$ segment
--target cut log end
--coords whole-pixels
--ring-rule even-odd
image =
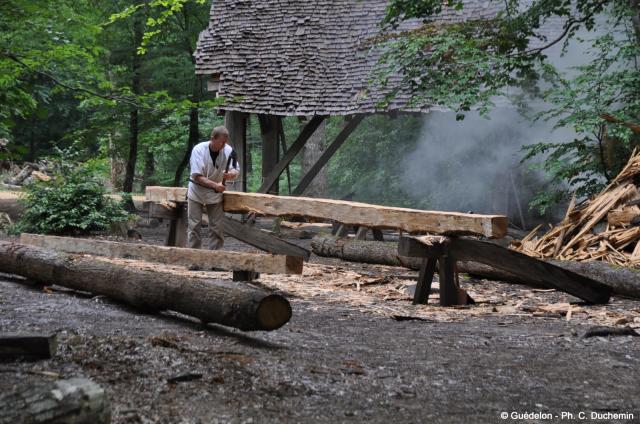
[[[292,309],[290,304],[284,297],[274,294],[267,296],[261,300],[256,313],[257,319],[264,331],[271,331],[280,328],[290,320],[292,316]]]

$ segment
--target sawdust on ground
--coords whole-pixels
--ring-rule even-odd
[[[503,316],[538,317],[542,319],[559,319],[587,325],[601,325],[640,328],[640,305],[637,301],[615,297],[606,305],[589,305],[570,295],[553,290],[542,290],[519,285],[460,277],[461,287],[467,290],[477,304],[468,306],[442,307],[438,305],[438,282],[434,281],[428,305],[412,305],[412,291],[417,275],[403,268],[367,264],[366,270],[354,270],[354,264],[340,261],[340,266],[306,262],[302,275],[274,275],[262,274],[257,284],[281,293],[289,298],[332,303],[353,307],[363,312],[390,317],[399,320],[423,320],[439,322],[460,321],[482,316]],[[97,258],[103,260],[144,269],[202,278],[231,280],[231,272],[188,271],[185,267],[159,264],[133,260]]]

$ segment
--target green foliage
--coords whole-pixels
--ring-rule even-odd
[[[131,218],[124,208],[123,202],[119,202],[108,196],[104,185],[104,181],[96,177],[94,173],[90,167],[73,165],[69,162],[61,161],[58,165],[58,170],[50,182],[35,182],[25,186],[25,198],[20,200],[26,210],[12,232],[26,232],[48,234],[68,234],[75,235],[86,234],[96,231],[106,231],[113,223],[125,221]]]
[[[551,106],[537,118],[554,120],[557,128],[571,129],[575,134],[574,138],[540,142],[525,148],[525,161],[539,156],[545,159],[541,167],[552,178],[552,184],[534,200],[531,206],[543,211],[573,190],[580,197],[595,193],[620,170],[639,140],[623,123],[640,121],[640,46],[640,5],[636,2],[617,2],[610,0],[536,0],[529,2],[514,0],[495,3],[505,7],[494,19],[487,21],[469,21],[453,24],[434,24],[431,19],[447,6],[464,11],[464,2],[452,0],[391,0],[384,23],[387,31],[376,46],[384,50],[372,80],[389,88],[391,98],[401,91],[411,92],[414,103],[441,105],[458,112],[460,119],[472,107],[486,114],[497,95],[505,96],[517,86],[521,89],[518,101],[527,103],[526,96],[541,96]],[[589,62],[563,74],[550,65],[546,53],[552,46],[561,45],[566,49],[570,40],[575,40],[579,30],[592,34],[596,28],[605,35],[596,36],[588,53]],[[424,24],[419,30],[400,32],[396,31],[403,20],[421,18]],[[392,86],[389,76],[400,72],[404,76],[398,85]],[[561,30],[549,36],[547,24],[556,29],[559,21],[563,23]],[[541,78],[546,79],[551,87],[543,89],[538,84]],[[604,114],[613,116],[615,122],[603,119]]]
[[[576,76],[568,78],[550,69],[549,74],[553,76],[551,87],[545,91],[544,98],[551,106],[539,115],[537,119],[553,119],[556,123],[556,128],[572,128],[576,134],[575,139],[540,143],[526,147],[525,161],[540,155],[545,158],[542,167],[556,184],[540,194],[533,205],[543,210],[559,197],[568,197],[566,182],[579,198],[594,194],[619,173],[638,144],[640,137],[625,126],[621,122],[638,122],[640,116],[640,45],[632,29],[623,27],[617,31],[599,36],[590,42],[588,54],[592,59],[586,63],[571,70]],[[620,20],[620,11],[613,10],[611,19]],[[610,115],[620,122],[609,122],[602,118],[606,115]]]

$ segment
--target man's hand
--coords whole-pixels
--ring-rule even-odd
[[[226,181],[230,180],[234,180],[237,177],[238,173],[234,171],[232,172],[225,172],[223,175],[223,179]]]
[[[215,191],[219,193],[223,193],[226,189],[226,187],[222,184],[217,183],[213,182],[212,182],[215,186],[213,187]]]

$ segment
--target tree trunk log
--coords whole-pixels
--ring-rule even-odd
[[[395,266],[400,266],[416,270],[420,269],[421,259],[399,256],[397,252],[398,243],[392,242],[386,242],[346,240],[318,236],[313,239],[311,245],[313,252],[318,256],[339,258],[348,261]],[[640,299],[640,273],[626,268],[616,268],[604,262],[577,262],[548,260],[548,262],[567,270],[601,282],[612,288],[614,294],[627,297]],[[470,261],[457,261],[457,271],[486,279],[526,285],[537,287],[543,287],[533,281],[525,281],[507,272],[496,269],[490,266]]]
[[[0,242],[0,268],[4,272],[20,275],[41,284],[55,284],[73,289],[106,296],[143,309],[152,311],[171,310],[196,317],[205,322],[210,322],[238,328],[245,331],[274,330],[288,322],[292,314],[289,302],[283,297],[248,285],[216,280],[205,280],[117,265],[101,259],[62,254],[39,248],[14,243]]]
[[[0,394],[0,424],[29,423],[78,423],[105,424],[111,422],[110,405],[109,400],[104,390],[97,384],[87,379],[76,378],[67,380],[62,380],[34,385],[24,385],[11,392]]]

